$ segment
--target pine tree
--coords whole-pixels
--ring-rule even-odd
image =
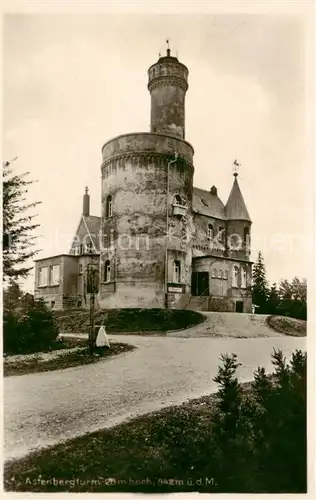
[[[265,313],[267,308],[267,303],[269,291],[267,278],[266,277],[266,271],[263,257],[261,252],[259,250],[257,261],[253,267],[252,282],[252,298],[253,304],[259,306],[258,313]]]
[[[274,315],[279,313],[280,299],[279,291],[278,291],[276,283],[273,283],[273,284],[269,291],[267,301],[266,308],[266,312],[269,314]]]
[[[3,266],[3,278],[5,282],[11,278],[25,278],[33,267],[26,264],[28,260],[38,253],[34,248],[36,237],[31,233],[40,226],[32,221],[36,215],[30,215],[28,211],[36,206],[41,202],[26,203],[27,186],[34,182],[26,179],[30,172],[18,175],[14,175],[10,166],[11,162],[8,161],[3,163]]]

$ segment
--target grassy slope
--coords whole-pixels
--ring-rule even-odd
[[[205,318],[202,314],[195,311],[185,310],[167,310],[166,309],[115,309],[104,311],[96,311],[95,316],[95,324],[100,325],[107,314],[107,318],[105,322],[108,333],[123,333],[127,332],[132,333],[152,333],[160,333],[168,331],[185,329],[203,322]],[[56,311],[54,315],[57,321],[60,331],[64,333],[68,332],[85,333],[89,330],[89,311],[69,310],[71,311]]]
[[[292,336],[306,336],[307,322],[305,321],[283,316],[267,316],[267,322],[268,326],[279,333]]]

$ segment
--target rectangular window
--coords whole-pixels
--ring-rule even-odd
[[[51,269],[50,284],[53,285],[58,285],[60,280],[60,266],[58,265],[53,265],[52,267],[51,265]]]
[[[173,282],[176,283],[180,283],[180,277],[181,279],[180,272],[180,262],[178,261],[174,261],[173,266]]]
[[[215,278],[217,278],[217,271],[214,267],[212,274],[212,277]]]
[[[51,301],[51,309],[54,309],[55,307],[55,301]]]
[[[91,241],[89,241],[85,246],[86,253],[93,253],[93,246]]]
[[[39,270],[39,278],[38,282],[39,286],[47,286],[48,284],[48,267],[41,267]]]
[[[224,273],[224,279],[228,279],[228,270],[225,270]]]
[[[106,283],[111,281],[111,265],[110,261],[106,261],[104,269],[104,280]]]
[[[83,272],[83,265],[81,264],[79,264],[79,274],[80,276]]]
[[[247,272],[245,268],[242,269],[241,278],[241,286],[242,288],[246,288],[247,286]]]

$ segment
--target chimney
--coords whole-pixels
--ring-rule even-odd
[[[217,188],[213,185],[210,190],[210,192],[212,195],[216,195],[217,197]]]
[[[85,187],[85,193],[83,197],[83,213],[82,211],[83,216],[89,216],[90,208],[90,197],[88,193],[88,187]]]

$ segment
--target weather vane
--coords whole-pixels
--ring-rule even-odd
[[[238,172],[240,165],[240,163],[235,159],[233,163],[234,167],[233,168],[233,174],[236,178],[238,176]]]

